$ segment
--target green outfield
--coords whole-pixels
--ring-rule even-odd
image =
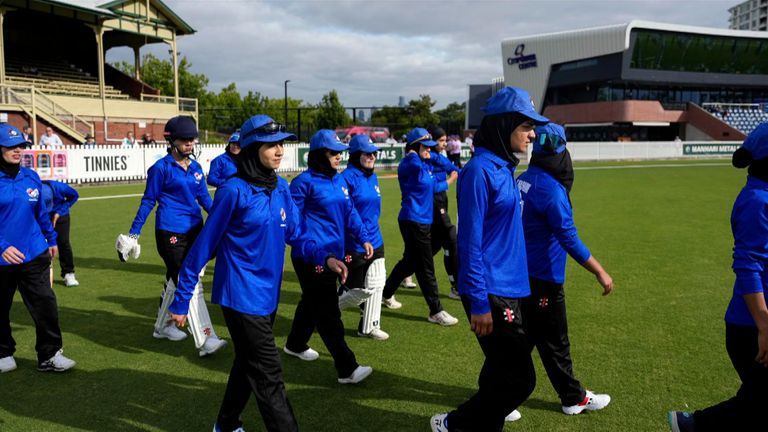
[[[730,208],[745,179],[746,171],[733,169],[725,160],[691,161],[578,163],[572,199],[581,237],[615,280],[616,292],[606,298],[592,276],[569,260],[566,288],[576,376],[591,390],[610,393],[614,401],[604,410],[568,418],[560,412],[559,402],[536,357],[538,380],[536,391],[520,409],[523,419],[506,427],[504,431],[665,431],[667,410],[702,408],[734,395],[739,383],[725,352],[723,316],[732,287]],[[114,247],[116,235],[128,230],[140,197],[97,198],[142,193],[143,185],[79,187],[83,200],[72,209],[73,241],[80,287],[66,289],[57,274],[56,286],[66,354],[78,362],[76,369],[60,375],[35,371],[34,326],[18,295],[10,316],[17,345],[17,370],[0,376],[0,431],[209,431],[215,419],[233,356],[231,346],[209,358],[199,358],[190,338],[180,343],[153,339],[152,329],[165,269],[155,249],[152,218],[142,232],[142,256],[137,262],[119,263]],[[359,386],[337,385],[331,358],[316,333],[310,343],[322,356],[312,364],[283,356],[284,374],[291,402],[303,431],[428,431],[430,415],[452,409],[474,393],[483,356],[457,301],[447,298],[448,286],[440,253],[435,261],[443,302],[448,311],[461,319],[459,325],[446,329],[427,322],[427,307],[418,290],[401,289],[396,296],[405,306],[397,311],[383,309],[382,326],[392,337],[384,343],[356,337],[357,312],[344,311],[347,340],[361,364],[372,365],[374,374]],[[383,211],[381,223],[385,238],[387,267],[391,269],[403,253],[397,222],[400,195],[396,179],[382,179]],[[275,326],[278,345],[283,347],[300,293],[295,274],[287,260],[281,302]],[[252,398],[243,418],[247,432],[265,430]],[[219,335],[229,337],[218,306],[209,308]],[[213,275],[211,264],[204,280],[207,290]]]

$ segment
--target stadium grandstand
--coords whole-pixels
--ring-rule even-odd
[[[98,143],[117,144],[129,130],[139,137],[146,133],[160,137],[166,120],[176,115],[185,114],[197,117],[197,100],[178,97],[178,64],[177,37],[194,34],[195,30],[160,0],[110,1],[100,0],[6,0],[0,3],[0,112],[8,114],[8,123],[20,128],[29,123],[37,139],[46,127],[52,127],[66,144],[82,143],[86,135],[92,134]],[[147,44],[167,43],[174,70],[175,95],[164,95],[141,81],[140,70],[141,48]],[[118,46],[133,49],[136,74],[129,76],[104,62],[107,51]]]
[[[766,119],[765,104],[768,100],[768,33],[699,27],[640,21],[623,24],[530,36],[513,37],[502,42],[504,84],[522,87],[529,91],[535,105],[546,116],[566,126],[569,139],[576,141],[671,141],[677,138],[690,141],[741,140],[760,122]],[[467,118],[485,102],[470,97]],[[486,87],[490,93],[501,87],[498,79]],[[475,88],[474,94],[484,93]]]

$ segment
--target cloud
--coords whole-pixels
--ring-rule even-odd
[[[283,97],[283,81],[290,78],[289,95],[314,104],[331,89],[337,89],[343,103],[348,106],[396,105],[399,96],[411,99],[427,93],[442,107],[453,101],[464,101],[469,83],[489,83],[491,79],[502,75],[501,41],[509,37],[620,23],[634,19],[657,20],[681,24],[727,28],[728,10],[736,0],[661,1],[657,0],[538,1],[466,0],[322,0],[306,1],[284,0],[265,1],[247,0],[166,0],[167,4],[195,29],[198,34],[180,38],[179,49],[193,64],[193,71],[208,75],[212,91],[234,82],[242,93],[252,89],[270,97]],[[166,59],[167,46],[143,49]],[[123,55],[119,49],[109,59]]]

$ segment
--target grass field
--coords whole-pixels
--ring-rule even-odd
[[[747,175],[722,161],[578,164],[572,198],[581,237],[614,278],[617,291],[605,298],[593,277],[569,260],[567,285],[570,331],[576,376],[591,390],[610,393],[614,401],[603,411],[568,417],[560,413],[558,400],[537,360],[538,386],[532,396],[520,409],[524,418],[506,426],[506,431],[664,431],[666,410],[703,408],[733,395],[739,383],[725,352],[723,316],[732,288],[730,208]],[[66,288],[57,276],[56,286],[66,353],[79,363],[75,370],[62,374],[36,372],[33,324],[18,295],[11,313],[19,369],[0,376],[0,431],[209,431],[216,416],[233,355],[231,346],[209,358],[198,358],[191,339],[177,343],[152,339],[152,329],[165,269],[155,249],[152,218],[143,229],[141,259],[120,264],[113,249],[116,235],[128,229],[140,198],[94,199],[105,196],[141,193],[144,185],[81,187],[82,201],[73,208],[72,235],[80,288]],[[399,290],[397,296],[405,306],[398,311],[383,310],[382,326],[392,337],[384,343],[356,337],[357,313],[344,311],[348,342],[361,362],[373,366],[374,374],[360,386],[337,385],[332,360],[316,333],[310,343],[322,356],[312,364],[283,356],[285,381],[302,431],[427,431],[430,415],[452,409],[474,393],[482,355],[458,302],[447,298],[448,285],[440,255],[435,259],[443,303],[448,311],[461,319],[458,326],[444,329],[426,321],[427,308],[418,290]],[[381,222],[387,250],[387,265],[390,270],[403,253],[397,223],[400,196],[396,180],[380,180],[384,202]],[[288,259],[275,331],[279,347],[283,346],[301,292]],[[252,399],[243,417],[247,432],[265,430]],[[219,308],[210,307],[218,335],[229,338]],[[212,275],[211,264],[204,281],[209,288]]]

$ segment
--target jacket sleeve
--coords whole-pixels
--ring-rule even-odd
[[[572,207],[564,190],[563,189],[551,190],[545,205],[544,211],[549,226],[559,243],[574,260],[580,264],[582,264],[590,258],[591,254],[587,247],[579,238],[573,218]]]
[[[207,184],[213,187],[218,187],[225,181],[222,177],[221,161],[222,155],[213,159],[211,163],[209,172],[207,178]]]
[[[297,251],[299,256],[306,262],[324,266],[328,257],[334,257],[333,253],[323,251],[319,250],[315,241],[308,236],[305,221],[301,214],[300,210],[290,195],[285,198],[288,209],[287,220],[288,226],[285,240],[286,244],[290,245],[293,251]],[[293,182],[290,187],[293,189]]]
[[[57,234],[55,231],[41,194],[34,208],[35,217],[47,242],[49,247],[57,246]],[[37,175],[35,175],[35,183],[38,190],[42,191],[42,183]]]
[[[290,184],[290,194],[293,202],[298,210],[299,214],[303,214],[304,210],[305,199],[309,193],[309,186],[308,182],[304,181],[303,175],[298,175]]]
[[[768,252],[765,239],[768,239],[768,203],[750,199],[732,222],[734,239],[733,270],[736,275],[736,281],[734,287],[734,295],[742,295],[764,292],[761,275],[765,272],[765,264],[768,260]]]
[[[462,173],[458,190],[458,220],[463,221],[472,221],[468,223],[463,223],[458,231],[458,238],[459,280],[458,286],[459,292],[469,297],[471,314],[480,315],[490,312],[490,308],[484,274],[484,266],[482,252],[484,225],[485,218],[488,208],[490,186],[484,171],[480,169],[473,169]]]
[[[155,164],[149,170],[144,193],[141,200],[140,205],[128,234],[139,235],[144,224],[147,218],[154,207],[160,195],[164,178],[164,171],[161,164]]]
[[[234,188],[223,187],[218,190],[207,219],[199,235],[191,247],[187,256],[184,260],[179,273],[178,284],[173,303],[169,306],[169,310],[176,314],[187,315],[189,307],[189,302],[199,278],[199,273],[205,265],[213,256],[221,240],[230,224],[231,219],[237,205],[239,192]]]
[[[197,196],[197,200],[201,207],[208,213],[210,212],[213,201],[208,190],[207,183],[201,180],[198,185]]]
[[[67,184],[63,183],[57,183],[54,198],[54,207],[53,211],[61,215],[69,212],[71,207],[76,203],[79,198],[79,193],[73,188]]]

